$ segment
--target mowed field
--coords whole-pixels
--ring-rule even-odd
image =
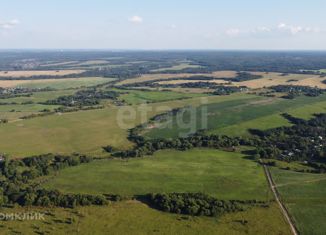
[[[253,89],[258,88],[269,87],[279,85],[301,85],[315,87],[315,86],[324,89],[326,88],[326,84],[321,83],[325,79],[318,75],[300,74],[291,74],[284,76],[280,73],[276,73],[270,72],[271,73],[258,72],[254,72],[251,74],[260,75],[264,78],[241,82],[236,82],[233,84],[237,85],[246,86]]]
[[[127,84],[144,82],[149,81],[153,81],[162,79],[181,78],[187,78],[195,76],[212,76],[218,79],[219,78],[231,78],[235,77],[237,73],[234,71],[215,71],[217,72],[202,74],[183,73],[173,74],[145,74],[138,78],[127,79],[122,81],[118,83],[118,85],[122,85]]]
[[[322,89],[326,89],[326,84],[323,83],[324,78],[318,75],[300,74],[290,74],[285,76],[280,73],[268,72],[270,73],[260,72],[251,72],[252,74],[264,76],[259,79],[255,79],[247,81],[239,82],[233,82],[225,85],[240,86],[246,86],[253,89],[257,89],[261,88],[274,86],[279,85],[298,85],[303,86],[318,87]],[[162,84],[173,84],[175,85],[185,83],[190,83],[199,82],[199,80],[188,80],[186,79],[190,77],[185,77],[181,80],[177,80],[161,81],[157,83]],[[225,80],[219,79],[217,75],[215,80],[207,80],[207,82],[218,84],[223,84],[227,83],[228,77],[219,77],[222,78],[226,78]],[[175,78],[179,78],[179,76],[174,76]],[[236,75],[235,73],[233,77]],[[204,80],[200,80],[202,82]],[[228,76],[231,77],[233,76]]]
[[[65,169],[46,183],[45,186],[50,189],[58,189],[70,193],[116,194],[129,196],[136,195],[143,195],[148,193],[191,192],[201,192],[215,197],[221,199],[230,199],[249,200],[254,199],[266,201],[272,198],[262,167],[255,162],[247,159],[242,154],[233,152],[226,152],[208,149],[195,149],[184,152],[170,150],[160,151],[149,157],[125,160],[116,159],[110,160],[102,160],[87,164]]]
[[[146,234],[164,234],[168,235],[172,234],[189,235],[222,235],[229,234],[246,235],[244,234],[257,235],[266,234],[267,230],[270,234],[287,235],[291,235],[290,231],[279,210],[276,204],[273,202],[269,208],[253,208],[243,212],[227,214],[219,218],[199,217],[194,217],[165,213],[151,208],[137,201],[123,201],[125,202],[114,203],[108,206],[98,207],[85,207],[73,209],[51,208],[42,209],[36,208],[18,208],[10,209],[6,208],[0,209],[0,213],[10,213],[37,212],[46,213],[45,220],[26,221],[0,221],[1,233],[5,235],[14,234],[51,234],[55,235],[78,234],[82,235],[97,234],[133,234],[137,235]],[[247,224],[241,224],[243,220],[247,221]]]
[[[198,68],[202,66],[197,65],[193,65],[189,63],[181,63],[177,65],[171,67],[163,68],[152,70],[152,72],[156,72],[169,71],[176,71],[185,69],[190,68]]]
[[[56,89],[63,89],[76,88],[86,86],[90,86],[99,84],[112,81],[115,79],[110,78],[88,77],[86,78],[78,78],[56,79],[48,79],[26,80],[0,80],[0,87],[8,88],[11,87],[16,87],[37,88],[44,88],[48,87]]]
[[[145,91],[129,90],[127,91],[121,90],[121,92],[126,92],[129,94],[124,94],[119,97],[120,100],[123,100],[129,104],[133,105],[135,104],[139,104],[157,102],[161,102],[165,101],[183,99],[206,96],[205,94],[191,93],[186,93],[167,91],[149,91],[143,92]]]
[[[272,168],[271,171],[278,190],[282,199],[289,210],[291,215],[294,219],[296,225],[300,233],[304,235],[324,235],[326,230],[326,174],[317,174],[301,173],[290,171],[281,170],[276,168]]]
[[[44,71],[36,70],[33,70],[29,71],[0,71],[0,78],[3,77],[11,77],[15,78],[22,77],[41,76],[62,76],[75,74],[79,74],[85,72],[85,70],[42,70]]]
[[[245,96],[241,94],[234,94],[236,95],[221,97],[214,96],[208,97],[200,97],[182,100],[177,100],[150,104],[121,107],[110,107],[100,110],[93,110],[59,114],[11,123],[0,126],[0,146],[1,152],[9,154],[16,157],[28,156],[47,153],[51,152],[68,154],[74,152],[93,154],[102,154],[102,146],[112,145],[117,148],[125,149],[131,147],[131,143],[127,139],[128,129],[132,128],[141,123],[147,122],[149,118],[172,109],[189,105],[196,107],[204,103],[215,103],[238,99]],[[19,142],[19,148],[16,147]]]
[[[249,95],[244,95],[244,97],[234,100],[211,104],[203,105],[197,108],[186,111],[175,116],[166,122],[161,123],[156,122],[143,132],[143,136],[150,138],[174,138],[188,135],[202,129],[206,129],[209,133],[235,135],[237,136],[248,135],[248,129],[252,128],[264,130],[281,126],[289,125],[288,121],[279,115],[284,112],[288,112],[301,117],[298,113],[305,117],[310,116],[315,113],[320,113],[325,111],[326,95],[314,98],[308,97],[299,97],[293,100],[288,100],[276,98],[265,98]]]

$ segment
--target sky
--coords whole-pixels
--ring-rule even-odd
[[[140,49],[151,50],[186,49],[243,50],[326,50],[326,0],[320,0],[118,0],[114,1],[108,0],[0,0],[0,49]]]

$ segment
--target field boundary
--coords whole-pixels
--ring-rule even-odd
[[[299,235],[299,233],[287,209],[281,200],[278,192],[275,185],[268,167],[264,163],[263,165],[264,171],[270,187],[275,197],[276,201],[278,204],[284,217],[288,223],[291,229],[293,235]]]

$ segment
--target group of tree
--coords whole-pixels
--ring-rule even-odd
[[[75,154],[70,156],[65,156],[50,154],[20,159],[11,159],[13,160],[3,159],[0,163],[0,206],[6,204],[14,204],[16,203],[23,206],[41,206],[46,207],[50,206],[67,207],[72,208],[76,206],[99,205],[105,205],[108,201],[106,197],[102,195],[67,194],[62,193],[56,190],[47,190],[34,183],[33,180],[39,177],[48,175],[67,167],[72,167],[80,164],[92,162],[93,158],[88,156]]]
[[[273,90],[273,91],[283,93],[288,93],[282,97],[284,98],[291,99],[293,99],[298,96],[303,95],[312,97],[316,97],[322,94],[326,91],[325,89],[321,89],[317,87],[302,86],[288,85],[276,85],[278,86],[273,86],[269,88]]]
[[[256,143],[256,153],[261,158],[271,158],[286,161],[306,161],[311,163],[315,162],[326,163],[326,114],[321,114],[315,115],[315,117],[307,121],[293,117],[287,114],[283,116],[286,117],[295,125],[276,128],[264,131],[258,130],[250,130],[251,133],[259,137]]]
[[[250,144],[246,142],[248,141],[238,137],[233,137],[214,135],[205,135],[199,132],[195,134],[188,137],[183,138],[169,139],[161,139],[145,140],[142,136],[136,135],[130,136],[129,139],[135,142],[137,146],[130,150],[113,152],[112,154],[114,157],[127,158],[141,157],[154,154],[157,151],[165,149],[176,149],[181,151],[185,151],[194,148],[198,148],[203,147],[219,149],[221,148],[229,150],[234,150],[235,146]]]
[[[43,104],[50,105],[60,105],[72,107],[79,106],[90,106],[99,105],[101,100],[106,99],[116,100],[119,96],[120,95],[118,92],[109,90],[99,90],[95,88],[90,88],[92,89],[81,90],[76,92],[75,94],[67,96],[61,96],[53,100],[49,100],[43,103]]]
[[[226,213],[244,211],[247,207],[260,205],[264,207],[265,203],[254,200],[250,201],[222,200],[219,200],[215,198],[202,193],[160,193],[158,194],[148,194],[147,199],[152,206],[158,209],[163,211],[172,213],[189,215],[194,216],[220,216]]]

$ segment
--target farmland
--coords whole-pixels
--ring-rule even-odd
[[[186,152],[170,151],[165,151],[159,152],[153,156],[143,159],[134,159],[129,161],[115,160],[98,161],[88,165],[68,169],[63,171],[53,179],[48,182],[47,187],[61,190],[72,193],[80,192],[87,193],[103,193],[125,195],[140,195],[148,193],[169,192],[202,192],[216,197],[222,199],[235,199],[248,200],[252,199],[263,200],[269,200],[270,195],[262,168],[256,163],[246,159],[244,155],[213,150],[201,149],[197,149]]]
[[[300,234],[323,234],[325,215],[325,140],[326,86],[323,75],[317,72],[326,64],[323,54],[298,53],[210,52],[164,52],[64,51],[57,54],[51,52],[14,54],[7,52],[0,54],[0,157],[0,213],[17,213],[29,211],[46,212],[44,221],[0,220],[0,229],[5,234],[108,234],[181,234],[291,234],[289,225],[276,202],[263,170],[264,163],[270,168],[279,194]]]
[[[203,230],[207,234],[217,235],[230,234],[248,234],[259,235],[263,233],[267,230],[274,234],[290,235],[291,234],[285,221],[279,218],[282,216],[275,203],[269,208],[254,208],[250,210],[226,215],[220,218],[192,217],[170,214],[158,211],[147,206],[137,201],[127,201],[112,204],[105,207],[86,207],[71,209],[50,208],[46,209],[45,221],[18,221],[14,221],[0,222],[1,229],[4,234],[20,233],[31,234],[45,232],[52,234],[63,235],[69,233],[86,235],[91,233],[98,234],[106,234],[108,230],[114,234],[123,234],[128,233],[132,230],[134,234],[150,234],[154,232],[160,234],[195,234],[201,234]],[[27,210],[23,208],[16,208],[14,209],[5,209],[0,212],[13,213],[21,213]],[[240,223],[244,219],[249,222],[246,226]],[[44,209],[32,208],[34,210],[44,213]]]
[[[184,127],[179,126],[178,115],[169,120],[169,123],[154,123],[155,127],[149,130],[144,129],[144,135],[151,138],[163,137],[170,138],[174,138],[180,135],[192,133],[200,129],[208,129],[210,133],[220,133],[242,135],[246,135],[248,130],[252,128],[267,129],[280,126],[287,125],[288,123],[285,119],[279,116],[282,112],[289,112],[300,116],[305,115],[310,115],[324,111],[325,96],[314,98],[301,97],[296,100],[284,100],[272,98],[267,98],[263,99],[255,96],[248,96],[249,99],[245,100],[241,98],[239,100],[227,101],[221,103],[204,105],[181,114],[184,121]],[[202,115],[203,111],[207,112],[207,119],[205,115],[206,124],[203,126],[202,122],[203,120]]]
[[[50,70],[46,70],[42,71],[0,71],[0,79],[1,77],[18,78],[24,77],[39,76],[62,76],[66,75],[79,74],[85,71],[83,70],[54,70],[56,71]]]
[[[310,234],[323,234],[326,228],[323,222],[326,218],[325,208],[326,202],[326,178],[324,174],[318,174],[300,173],[276,169],[272,169],[272,174],[278,190],[281,196],[294,219],[295,223],[301,234],[307,235]]]
[[[26,80],[0,80],[0,87],[15,87],[20,86],[18,87],[37,88],[43,88],[48,87],[56,89],[64,89],[75,88],[85,86],[90,86],[112,81],[112,79],[106,78],[98,78],[94,77],[96,78],[80,78],[58,79],[48,79]]]
[[[104,109],[59,114],[12,123],[10,123],[0,127],[0,148],[4,152],[16,156],[27,156],[52,152],[69,154],[73,152],[102,154],[102,146],[111,145],[117,148],[128,148],[133,145],[127,140],[128,130],[138,124],[147,122],[149,118],[155,115],[169,110],[174,108],[183,107],[187,105],[199,106],[202,102],[217,103],[225,101],[238,99],[245,96],[237,94],[233,96],[221,97],[208,97],[203,101],[201,97],[196,98],[151,104],[147,106],[137,106],[132,109],[136,112],[135,119],[127,119],[125,124],[122,128],[118,124],[119,118],[118,114],[130,110],[126,107],[108,107]],[[20,147],[16,149],[16,140],[21,143]]]

